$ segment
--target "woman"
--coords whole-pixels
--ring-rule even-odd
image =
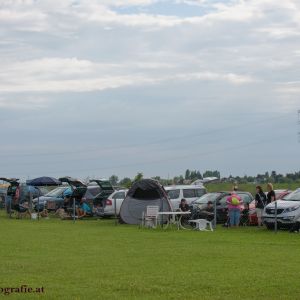
[[[241,208],[242,201],[240,197],[233,192],[232,192],[231,196],[228,197],[226,201],[228,208],[229,217],[230,227],[238,227],[240,222],[240,218]]]
[[[267,204],[268,204],[276,200],[276,196],[274,191],[273,189],[273,185],[270,183],[268,183],[267,186],[268,193],[267,194]]]
[[[263,191],[261,186],[256,186],[255,204],[256,210],[255,208],[256,212],[258,223],[259,228],[262,224],[262,214],[267,201],[267,198],[264,192]]]

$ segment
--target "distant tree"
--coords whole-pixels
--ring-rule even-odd
[[[187,180],[191,179],[191,173],[189,169],[187,169],[185,173],[185,179]]]
[[[132,184],[132,182],[130,178],[126,177],[122,179],[119,183],[119,185],[126,188],[130,188]]]
[[[111,176],[110,176],[109,180],[110,182],[113,186],[117,186],[118,184],[119,179],[117,175],[113,175]]]
[[[201,174],[199,170],[198,170],[196,174],[197,179],[203,179]]]
[[[133,181],[136,182],[142,179],[143,179],[143,173],[139,172],[139,174],[138,172]]]
[[[220,172],[216,170],[214,171],[210,171],[208,170],[203,173],[203,178],[208,177],[216,177],[220,179],[221,175],[220,177]]]

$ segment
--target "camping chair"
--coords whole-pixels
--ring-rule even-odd
[[[209,221],[205,219],[196,219],[194,220],[189,220],[190,223],[195,223],[195,226],[196,224],[195,230],[204,231],[210,231],[207,228],[208,226],[211,232],[212,231],[213,231],[212,223]]]
[[[159,210],[159,206],[147,206],[146,210],[146,214],[145,212],[143,212],[142,219],[142,226],[152,228],[156,228],[157,226],[158,214]]]
[[[15,211],[16,218],[19,219],[20,219],[27,216],[31,217],[30,211],[29,210],[28,203],[22,203],[20,204],[16,204],[11,208],[14,213]]]

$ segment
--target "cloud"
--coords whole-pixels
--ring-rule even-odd
[[[49,101],[49,99],[35,96],[28,96],[22,95],[22,97],[13,97],[9,96],[5,97],[0,97],[0,108],[14,110],[34,110],[43,109],[47,108],[47,105]]]
[[[77,92],[98,91],[126,86],[135,86],[147,84],[153,84],[171,80],[183,81],[194,80],[225,81],[235,84],[243,84],[255,81],[250,76],[231,73],[219,73],[206,71],[185,73],[167,64],[153,62],[127,62],[119,64],[103,64],[85,60],[80,60],[76,58],[44,58],[28,61],[11,63],[3,65],[0,71],[0,92],[11,92],[15,93],[22,92]]]

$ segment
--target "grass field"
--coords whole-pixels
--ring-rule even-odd
[[[210,184],[206,184],[206,185],[208,192],[225,191],[231,191],[232,189],[233,184],[231,183],[208,183]],[[300,183],[294,182],[292,183],[288,183],[274,184],[274,189],[285,189],[294,190],[298,188],[300,188]],[[249,192],[255,195],[256,191],[255,190],[256,185],[254,184],[249,183],[245,184],[239,184],[238,186],[239,190]],[[264,191],[267,191],[266,184],[261,185]]]
[[[0,250],[1,260],[1,288],[25,285],[35,288],[44,286],[44,294],[12,294],[6,297],[12,299],[161,299],[300,299],[300,235],[286,232],[273,233],[264,229],[250,228],[228,229],[220,227],[214,232],[178,231],[174,229],[140,229],[136,226],[116,225],[113,220],[83,220],[75,222],[52,219],[39,221],[26,219],[21,220],[9,219],[3,213],[0,217],[1,231],[1,245]]]

